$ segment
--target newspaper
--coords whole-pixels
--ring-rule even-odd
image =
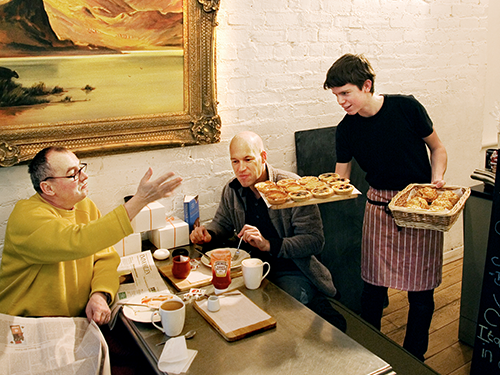
[[[40,374],[76,374],[87,375],[92,374],[111,375],[108,348],[102,333],[94,321],[90,323],[86,318],[27,318],[0,314],[0,327],[2,327],[0,337],[0,374],[27,374],[31,375]]]
[[[122,257],[118,270],[120,281],[120,286],[112,308],[111,317],[109,324],[110,329],[113,329],[120,310],[122,306],[117,303],[129,299],[134,296],[148,293],[170,290],[157,269],[150,250]]]
[[[121,258],[121,262],[118,268],[118,272],[120,276],[120,286],[117,295],[116,301],[120,301],[138,295],[150,292],[156,292],[169,289],[166,283],[162,278],[155,264],[150,250],[126,256]]]

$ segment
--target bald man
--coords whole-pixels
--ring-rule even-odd
[[[345,319],[332,306],[327,297],[335,297],[337,293],[330,272],[315,256],[322,251],[324,243],[323,228],[318,206],[312,205],[276,210],[269,209],[255,187],[256,183],[268,180],[276,182],[286,178],[300,178],[296,174],[276,169],[267,163],[267,154],[261,138],[257,134],[250,132],[243,132],[236,135],[230,142],[230,158],[235,177],[227,183],[223,190],[220,204],[214,218],[206,227],[201,226],[192,231],[190,237],[192,242],[198,244],[219,244],[233,236],[236,231],[238,237],[244,241],[242,248],[251,253],[252,257],[261,259],[270,263],[271,267],[269,279],[288,293],[340,329],[345,331],[346,326]]]

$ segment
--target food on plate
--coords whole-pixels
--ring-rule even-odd
[[[287,185],[291,183],[298,183],[296,179],[290,178],[285,178],[287,179],[283,179],[276,182],[276,185],[280,187],[286,188]]]
[[[348,194],[352,193],[353,189],[354,189],[353,185],[349,184],[336,184],[332,186],[332,188],[336,194]]]
[[[318,187],[314,189],[311,191],[312,195],[316,198],[321,198],[321,199],[330,197],[331,196],[335,193],[333,189],[334,188],[332,188],[328,186],[321,186],[323,187]]]
[[[312,198],[312,193],[306,190],[302,190],[298,191],[289,193],[290,198],[296,202],[300,202],[308,200]]]
[[[266,192],[265,196],[267,200],[270,204],[277,205],[286,203],[289,198],[288,193],[284,192],[285,191],[274,189],[276,190],[270,190]]]
[[[422,187],[417,189],[415,193],[415,196],[421,197],[425,199],[427,203],[431,203],[433,201],[438,197],[438,193],[436,188],[428,186],[424,187]]]
[[[408,201],[405,206],[405,207],[415,209],[428,209],[429,207],[428,203],[427,202],[424,198],[416,196],[415,196],[409,200]]]
[[[439,195],[438,199],[446,199],[448,200],[454,205],[458,202],[460,198],[457,194],[450,190],[445,190]]]
[[[150,307],[158,307],[165,301],[173,299],[175,297],[171,294],[158,294],[160,295],[146,296],[142,298],[140,303],[146,305]]]
[[[262,193],[264,193],[269,190],[277,187],[275,183],[271,181],[266,181],[262,182],[259,182],[254,185],[257,190]]]
[[[313,181],[319,181],[319,178],[314,176],[303,176],[305,177],[301,177],[298,181],[300,184],[305,185],[310,182]]]
[[[289,183],[288,185],[284,186],[284,188],[288,193],[297,191],[305,189],[304,188],[304,186],[296,182],[292,182],[294,183]]]
[[[330,184],[331,183],[337,181],[340,177],[340,175],[336,173],[324,173],[320,175],[319,176],[319,180]]]

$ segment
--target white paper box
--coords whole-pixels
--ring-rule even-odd
[[[171,217],[166,219],[167,223],[163,228],[157,229],[149,232],[149,239],[157,248],[170,249],[176,247],[182,246],[189,245],[189,227],[187,223],[180,219],[175,217]]]
[[[142,250],[142,241],[140,233],[134,233],[124,238],[116,244],[114,246],[115,249],[120,256],[125,256],[141,252]]]
[[[135,218],[130,222],[133,228],[135,233],[139,233],[161,228],[165,226],[165,214],[166,216],[165,208],[163,205],[157,202],[152,202],[143,208]]]

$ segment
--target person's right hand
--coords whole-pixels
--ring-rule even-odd
[[[202,244],[207,243],[211,241],[211,236],[207,230],[204,226],[201,226],[197,227],[191,232],[190,237],[191,242],[195,244]]]
[[[182,182],[182,178],[178,177],[170,179],[174,174],[173,172],[169,172],[152,181],[150,180],[153,173],[152,169],[150,167],[141,180],[138,187],[136,194],[124,205],[131,220],[148,204],[162,198],[172,195],[174,189],[178,187]]]

